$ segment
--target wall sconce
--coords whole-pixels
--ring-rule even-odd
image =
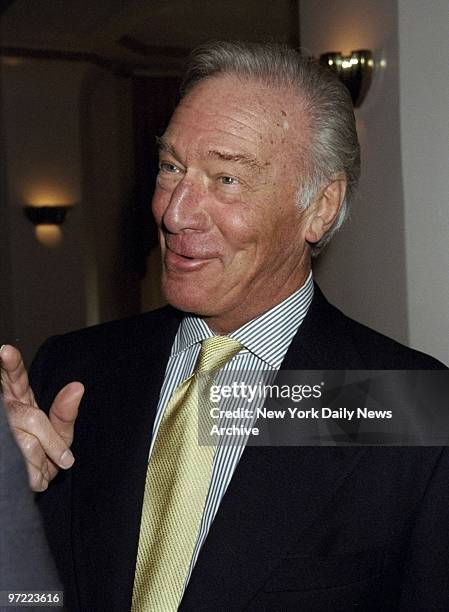
[[[345,85],[349,91],[355,108],[359,107],[363,101],[371,84],[374,62],[371,51],[367,50],[359,50],[357,51],[352,51],[350,56],[345,56],[338,52],[330,52],[320,55],[320,63],[333,71],[336,75]]]
[[[49,248],[55,248],[61,242],[62,236],[60,225],[64,222],[67,212],[71,207],[67,205],[44,205],[42,206],[24,206],[24,213],[28,220],[32,222],[35,227],[35,233],[37,240]]]

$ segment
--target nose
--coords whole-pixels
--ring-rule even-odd
[[[185,231],[205,231],[207,224],[207,213],[205,207],[205,203],[206,195],[204,187],[192,178],[187,175],[178,182],[170,197],[169,203],[163,214],[162,219],[164,227],[171,233],[179,233]]]

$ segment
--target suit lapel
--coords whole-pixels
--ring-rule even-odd
[[[128,344],[132,346],[113,363],[108,363],[103,376],[97,375],[96,379],[101,381],[101,387],[89,391],[89,404],[84,409],[91,411],[92,416],[84,414],[82,429],[76,438],[84,440],[82,451],[78,453],[80,460],[73,474],[73,532],[84,534],[82,540],[74,540],[74,559],[82,609],[104,609],[122,611],[130,608],[142,504],[151,436],[160,391],[169,354],[179,322],[179,316],[170,316],[159,322],[160,327],[150,318],[151,327],[136,334],[136,341]]]
[[[244,609],[288,550],[300,541],[301,535],[316,518],[354,468],[364,450],[355,448],[315,447],[247,447],[244,452],[203,547],[182,602],[181,610]],[[281,370],[316,369],[360,369],[364,367],[346,329],[344,316],[326,302],[320,291],[316,286],[314,298],[307,316],[289,349],[282,365]]]

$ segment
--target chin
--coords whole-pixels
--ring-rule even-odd
[[[214,314],[211,310],[210,298],[211,292],[205,289],[205,287],[200,287],[196,284],[165,281],[162,284],[162,289],[168,303],[175,308],[181,311],[203,316],[210,316]]]

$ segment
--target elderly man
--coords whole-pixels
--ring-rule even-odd
[[[183,96],[160,142],[159,174],[153,200],[163,259],[163,286],[170,308],[51,339],[41,348],[31,371],[31,387],[17,351],[8,345],[2,351],[4,390],[10,406],[10,418],[29,464],[30,481],[41,494],[40,505],[71,610],[253,610],[443,610],[449,607],[448,561],[449,519],[448,455],[442,448],[381,448],[200,446],[195,436],[196,406],[199,372],[233,369],[431,369],[444,367],[430,357],[410,350],[345,317],[327,302],[311,279],[311,254],[318,252],[342,222],[359,176],[359,149],[351,103],[347,92],[328,72],[289,49],[218,42],[193,52],[184,80]]]

